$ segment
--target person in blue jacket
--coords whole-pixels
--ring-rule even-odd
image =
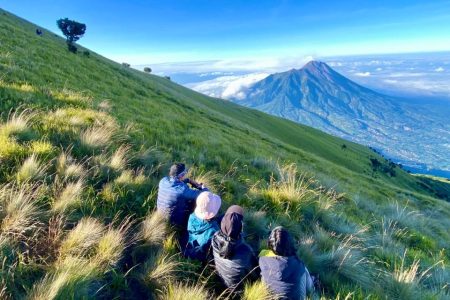
[[[298,300],[306,299],[307,295],[314,290],[314,286],[313,281],[305,265],[297,256],[293,241],[288,231],[284,228],[280,226],[273,229],[269,237],[268,244],[268,250],[261,251],[259,259],[259,264],[263,281],[273,293],[281,299]]]
[[[196,207],[193,213],[189,217],[187,229],[188,237],[187,243],[183,251],[185,256],[189,258],[198,260],[204,263],[207,261],[210,253],[211,240],[215,232],[219,231],[219,224],[216,217],[221,205],[221,198],[218,196],[208,191],[204,191],[196,198]]]
[[[169,176],[163,178],[159,183],[157,202],[157,210],[163,214],[168,220],[170,225],[172,225],[179,229],[184,230],[186,229],[188,219],[195,206],[195,200],[202,191],[208,191],[203,185],[185,177],[187,173],[187,169],[183,163],[177,163],[172,165],[169,172]],[[193,188],[193,189],[188,186],[189,183]]]

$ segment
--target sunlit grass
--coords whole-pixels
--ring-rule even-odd
[[[28,110],[24,110],[20,112],[16,111],[10,114],[6,123],[0,125],[0,135],[3,135],[7,137],[11,137],[20,135],[25,133],[30,130],[31,120],[36,115]]]
[[[32,181],[41,179],[44,177],[47,166],[43,165],[39,160],[35,154],[33,154],[27,158],[22,164],[17,172],[16,177],[17,182],[22,183],[28,181]]]
[[[115,171],[120,171],[126,168],[129,160],[130,160],[129,146],[124,145],[124,146],[119,147],[112,155],[110,159],[109,166],[111,168]]]
[[[62,101],[73,104],[89,104],[93,100],[91,96],[90,96],[85,92],[80,92],[69,89],[65,87],[61,90],[51,91],[51,95],[56,99],[60,101]]]
[[[78,223],[75,228],[70,231],[65,239],[62,241],[59,252],[61,259],[70,256],[77,256],[82,257],[92,253],[99,242],[105,230],[104,226],[97,220],[93,218],[82,218]]]
[[[174,256],[170,256],[158,251],[154,251],[150,256],[145,263],[143,267],[143,279],[147,286],[154,290],[160,290],[167,286],[171,281],[175,281],[177,274],[180,270],[180,262],[177,261]]]
[[[208,293],[202,285],[192,285],[177,283],[170,283],[160,298],[162,300],[182,300],[186,299],[195,300],[205,300],[210,299],[210,295]]]
[[[76,182],[71,182],[66,185],[58,195],[53,203],[52,208],[55,212],[59,212],[59,213],[63,212],[80,204],[82,199],[81,198],[83,191],[84,183],[81,179]]]
[[[56,161],[56,171],[58,175],[59,176],[63,179],[70,179],[68,180],[78,179],[86,175],[86,171],[82,164],[76,163],[72,157],[67,153],[66,152],[62,152],[59,156]]]
[[[156,211],[149,213],[142,223],[142,226],[140,232],[140,238],[149,244],[156,245],[161,245],[166,238],[168,234],[168,225],[162,214],[155,210]]]
[[[272,293],[270,291],[265,284],[261,281],[258,281],[252,284],[246,284],[244,290],[244,292],[242,298],[244,300],[270,300],[277,299],[277,297]]]
[[[100,148],[104,148],[110,145],[113,134],[113,129],[109,127],[105,126],[95,126],[88,128],[82,132],[81,131],[80,139],[82,146],[92,150]]]
[[[5,185],[0,188],[0,201],[2,209],[0,212],[1,220],[1,232],[14,235],[24,235],[29,231],[34,229],[39,223],[43,213],[38,204],[36,199],[39,195],[39,186],[31,185]]]

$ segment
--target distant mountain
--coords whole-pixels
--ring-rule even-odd
[[[418,104],[412,104],[402,99],[388,96],[381,94],[359,85],[338,73],[323,62],[311,61],[302,68],[271,75],[255,84],[249,88],[244,99],[232,99],[234,102],[320,129],[326,132],[374,147],[407,166],[416,167],[422,162],[427,168],[450,170],[450,120],[450,108],[442,106],[438,107],[430,105]]]

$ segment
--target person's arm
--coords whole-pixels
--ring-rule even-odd
[[[204,191],[208,191],[209,190],[205,187],[204,187],[202,183],[199,183],[189,178],[186,178],[182,181],[187,184],[189,183],[193,188],[194,188],[198,190]]]

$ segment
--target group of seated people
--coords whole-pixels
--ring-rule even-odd
[[[234,292],[241,292],[244,281],[258,278],[260,276],[270,291],[282,299],[303,299],[314,290],[313,280],[303,262],[298,258],[292,237],[286,229],[280,226],[273,229],[270,234],[267,245],[268,249],[261,251],[258,259],[252,248],[245,242],[243,234],[243,226],[244,212],[243,208],[237,205],[230,206],[222,217],[218,215],[221,205],[221,197],[211,192],[202,184],[186,178],[187,170],[184,164],[178,163],[171,166],[169,176],[163,178],[159,184],[157,203],[157,210],[165,216],[170,224],[180,232],[180,246],[185,257],[198,260],[204,263],[213,260],[217,272],[225,285]]]

